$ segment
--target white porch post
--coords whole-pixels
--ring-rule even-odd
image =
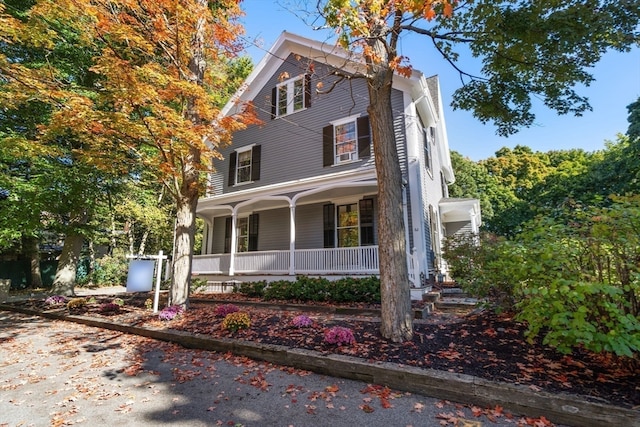
[[[235,272],[235,267],[234,269],[235,261],[235,257],[237,241],[237,235],[236,237],[237,231],[236,229],[237,215],[235,208],[232,213],[232,223],[231,238],[230,255],[229,276],[233,276]]]
[[[212,253],[212,247],[213,221],[205,218],[204,221],[205,223],[203,233],[203,240],[201,254],[203,255]]]
[[[296,237],[295,220],[295,205],[290,203],[290,252],[289,271],[289,275],[295,275],[295,241]]]
[[[471,229],[473,233],[477,233],[478,231],[477,221],[475,212],[472,210],[470,213],[470,215]]]

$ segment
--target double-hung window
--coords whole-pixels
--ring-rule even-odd
[[[284,116],[309,107],[310,105],[310,75],[303,74],[285,81],[279,84],[275,87],[272,95],[274,108],[272,112],[274,117]]]
[[[236,252],[248,252],[249,230],[249,220],[248,216],[243,218],[237,218],[236,225]]]
[[[342,204],[337,206],[331,203],[323,205],[324,245],[325,248],[366,246],[375,244],[374,225],[374,200],[371,198],[365,198],[356,203]]]
[[[236,183],[240,183],[249,182],[251,179],[251,168],[252,164],[251,159],[252,149],[243,151],[239,151],[237,156]]]
[[[356,122],[354,120],[334,126],[335,136],[335,164],[348,161],[357,160],[357,141]]]
[[[236,220],[236,252],[258,251],[258,240],[259,218],[259,214],[252,214],[242,217],[238,217]],[[224,252],[228,254],[231,250],[232,234],[232,218],[228,216],[225,220],[225,229]]]
[[[323,128],[323,166],[329,166],[336,165],[350,162],[371,156],[369,120],[368,116],[360,117],[354,116],[334,122],[332,124]]]
[[[261,149],[261,145],[253,145],[248,147],[244,147],[234,151],[230,154],[229,161],[229,168],[228,183],[230,187],[237,184],[249,183],[260,179]]]
[[[359,223],[358,212],[358,205],[355,203],[352,204],[340,205],[337,206],[337,247],[355,247],[359,246],[359,238],[358,227]]]

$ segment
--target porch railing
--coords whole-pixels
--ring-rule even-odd
[[[377,274],[379,269],[378,246],[367,246],[363,247],[343,248],[315,249],[295,250],[295,270],[300,273],[305,274],[342,274],[346,273],[369,274]]]
[[[192,272],[196,274],[227,274],[230,268],[230,254],[208,254],[206,255],[198,255],[193,257],[192,266]]]
[[[368,246],[364,247],[342,248],[297,249],[294,253],[294,274],[379,274],[379,267],[378,246]],[[251,274],[290,274],[290,250],[277,250],[275,251],[267,251],[245,252],[235,254],[234,269],[236,273]],[[230,254],[208,254],[193,256],[192,273],[197,274],[228,274],[230,267]]]

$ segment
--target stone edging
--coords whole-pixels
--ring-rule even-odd
[[[190,302],[217,304],[230,304],[285,311],[289,310],[296,311],[313,311],[323,313],[329,313],[339,315],[350,315],[376,317],[380,317],[382,310],[373,308],[368,309],[364,308],[327,306],[317,305],[291,304],[281,304],[276,302],[244,301],[216,300],[218,299],[191,297]],[[425,307],[421,309],[413,309],[414,315],[414,319],[425,319],[433,309],[433,304],[425,304]]]
[[[212,339],[206,335],[139,327],[103,321],[84,316],[67,315],[51,312],[43,312],[0,304],[0,310],[10,311],[53,319],[69,321],[86,325],[128,333],[179,344],[185,347],[221,352],[229,352],[280,365],[284,365],[328,375],[388,386],[393,389],[459,402],[469,402],[476,405],[492,407],[499,405],[512,412],[534,417],[544,416],[553,422],[579,427],[627,426],[640,427],[640,411],[586,401],[576,396],[560,393],[536,392],[525,386],[494,382],[473,376],[419,368],[384,362],[372,363],[348,356],[332,354],[325,355],[317,351],[228,339]]]

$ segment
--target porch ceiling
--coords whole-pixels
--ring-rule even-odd
[[[369,185],[363,185],[361,183],[358,185],[343,185],[324,188],[320,191],[303,195],[297,199],[297,205],[306,204],[320,203],[324,202],[333,201],[337,199],[344,199],[360,197],[364,194],[376,194],[377,190],[377,186],[374,182]]]
[[[292,202],[296,205],[302,205],[332,201],[338,203],[341,199],[354,200],[363,196],[377,193],[377,182],[372,180],[365,181],[345,181],[308,188],[300,191],[284,194],[257,194],[253,197],[249,197],[236,205],[237,214],[273,209],[288,208]],[[232,201],[228,200],[230,204],[220,204],[212,200],[199,200],[198,216],[210,217],[230,215],[233,211]]]

